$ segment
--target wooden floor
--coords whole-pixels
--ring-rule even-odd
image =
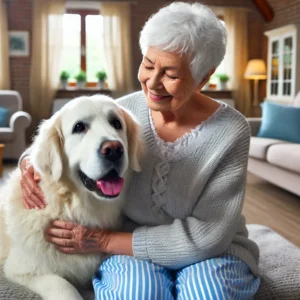
[[[246,194],[243,212],[246,218],[247,224],[260,224],[268,226],[299,247],[300,247],[300,198],[257,177],[248,173],[248,183],[246,189]],[[0,187],[3,181],[16,165],[4,165],[4,173],[2,178],[0,178]]]
[[[246,189],[246,195],[243,213],[245,215],[247,224],[260,224],[268,226],[299,247],[300,247],[300,197],[290,193],[263,180],[253,175],[248,173],[248,183]]]

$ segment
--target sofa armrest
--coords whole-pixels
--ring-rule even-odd
[[[247,118],[248,124],[249,122],[251,132],[251,136],[257,136],[259,129],[261,124],[262,118]]]
[[[27,129],[31,123],[32,118],[31,117],[29,114],[23,111],[17,111],[11,116],[10,121],[10,128],[15,132],[21,130],[25,131],[26,127]]]

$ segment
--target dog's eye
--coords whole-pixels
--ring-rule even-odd
[[[118,130],[122,129],[122,125],[120,121],[121,120],[116,119],[118,118],[113,118],[115,119],[111,120],[111,124],[114,128]]]
[[[87,128],[87,127],[83,122],[79,122],[77,123],[76,123],[73,129],[73,133],[79,133],[84,132]]]

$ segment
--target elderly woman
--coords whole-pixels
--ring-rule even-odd
[[[252,299],[261,282],[258,276],[258,249],[255,243],[249,240],[244,218],[241,214],[245,191],[248,153],[250,134],[248,124],[242,115],[227,105],[199,93],[224,57],[226,45],[226,31],[224,25],[208,7],[198,4],[174,3],[161,9],[147,21],[140,35],[140,44],[143,56],[138,75],[143,90],[119,99],[118,103],[132,111],[142,124],[146,154],[141,162],[142,173],[130,173],[130,184],[125,193],[127,203],[124,212],[131,224],[132,231],[115,232],[90,229],[69,222],[55,221],[48,230],[48,240],[56,244],[60,250],[66,253],[86,253],[99,251],[111,254],[100,267],[93,281],[96,299]],[[32,168],[25,168],[26,162],[25,158],[21,164],[23,171],[22,186],[27,207],[43,206],[41,193],[36,183],[39,179]],[[64,247],[64,233],[68,231],[73,240],[73,248]],[[74,227],[81,228],[82,234],[74,238]],[[90,247],[91,243],[82,243],[90,239],[97,240],[96,247]]]

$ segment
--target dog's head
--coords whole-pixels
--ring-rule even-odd
[[[48,120],[44,121],[40,127],[39,132],[33,144],[31,157],[33,165],[40,173],[52,176],[55,181],[59,181],[62,176],[68,176],[76,185],[81,184],[91,193],[98,198],[107,200],[116,198],[120,194],[123,184],[123,178],[128,167],[140,172],[139,160],[142,150],[142,142],[140,136],[140,127],[134,116],[129,112],[115,103],[111,98],[101,95],[96,95],[91,97],[81,97],[73,100],[66,105],[58,112]]]

